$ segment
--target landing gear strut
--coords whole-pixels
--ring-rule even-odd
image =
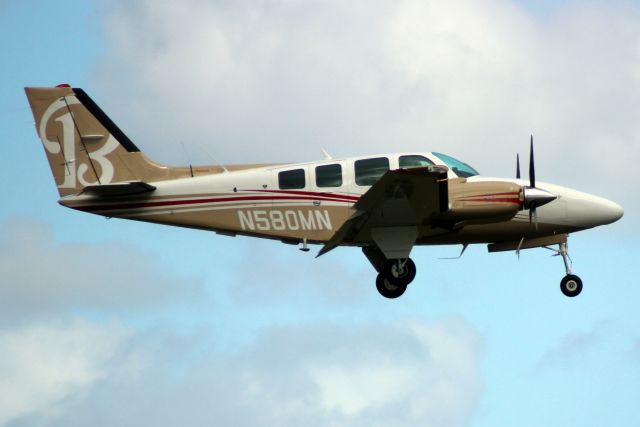
[[[409,258],[404,259],[390,259],[385,262],[376,280],[376,287],[380,294],[387,298],[396,298],[402,295],[405,291],[408,285],[414,280],[416,273],[416,268],[415,263]]]
[[[579,295],[583,288],[582,280],[576,275],[572,274],[571,261],[568,252],[567,242],[559,244],[559,249],[557,250],[551,248],[547,248],[554,251],[557,255],[562,256],[566,272],[566,276],[561,280],[560,285],[561,292],[568,297],[575,297]]]

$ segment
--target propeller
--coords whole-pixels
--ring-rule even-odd
[[[556,199],[557,196],[545,190],[540,189],[536,187],[535,174],[535,167],[533,141],[533,137],[531,134],[530,143],[529,181],[529,186],[525,186],[523,190],[524,194],[524,201],[523,206],[525,209],[529,209],[529,221],[530,223],[534,222],[537,230],[537,208],[546,204]],[[520,178],[520,174],[519,155],[517,155],[517,167],[516,174],[517,178]]]
[[[533,135],[531,135],[530,138],[530,156],[529,171],[530,187],[535,188],[535,167],[534,158],[533,139]]]

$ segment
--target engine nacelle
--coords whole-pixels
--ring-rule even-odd
[[[495,181],[469,182],[465,179],[449,181],[449,209],[446,213],[446,216],[456,220],[476,219],[485,220],[495,217],[497,221],[502,221],[506,217],[512,217],[524,207],[524,194],[523,187],[514,183]]]

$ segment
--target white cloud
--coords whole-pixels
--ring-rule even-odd
[[[376,424],[385,425],[388,421],[402,426],[405,421],[411,425],[422,423],[433,425],[463,425],[469,420],[475,404],[469,405],[469,398],[476,399],[480,394],[482,387],[478,371],[479,339],[463,320],[449,319],[432,325],[415,322],[405,326],[409,332],[417,342],[416,346],[409,344],[412,354],[394,346],[392,351],[374,351],[362,360],[351,361],[351,364],[320,366],[312,370],[312,376],[320,387],[321,403],[326,410],[337,411],[343,416],[356,418],[360,415],[376,413],[378,417],[389,418],[385,420],[375,420]],[[389,417],[394,406],[403,407],[404,419]]]
[[[560,369],[564,370],[576,367],[581,363],[588,363],[596,349],[602,345],[607,336],[611,335],[606,323],[600,322],[593,325],[588,331],[573,331],[561,337],[557,341],[554,345],[550,346],[539,359],[535,366],[536,372],[544,372],[550,370]]]
[[[134,381],[111,381],[107,378],[94,386],[91,391],[66,409],[51,425],[138,425],[145,423],[160,426],[215,424],[241,426],[267,425],[296,426],[301,424],[320,426],[386,426],[403,425],[459,426],[468,425],[479,402],[483,387],[480,370],[481,342],[478,332],[462,319],[451,318],[432,323],[415,321],[390,325],[275,327],[263,331],[251,346],[235,351],[213,351],[194,358],[199,346],[168,350],[177,358],[167,363],[162,359],[165,352],[162,347],[147,346],[152,362]]]
[[[387,401],[390,395],[404,395],[411,390],[406,387],[412,383],[414,372],[414,366],[402,366],[390,360],[378,360],[374,365],[368,364],[352,368],[336,366],[324,367],[318,369],[311,374],[321,390],[321,403],[328,410],[337,410],[347,416],[353,416],[367,409],[384,405]]]
[[[133,308],[138,310],[168,303],[200,301],[203,305],[208,301],[202,283],[196,278],[186,278],[175,275],[150,254],[129,246],[115,243],[56,243],[48,226],[36,220],[14,219],[0,223],[0,269],[2,276],[0,283],[0,318],[8,319],[17,317],[26,318],[54,312],[63,313],[73,309],[108,309],[115,310]]]
[[[341,305],[364,305],[370,296],[380,298],[374,286],[375,273],[363,254],[355,263],[351,255],[346,261],[344,257],[350,250],[335,251],[320,258],[314,258],[320,246],[312,246],[310,252],[304,253],[292,245],[274,247],[279,244],[269,240],[253,241],[247,244],[241,257],[232,261],[231,267],[234,274],[229,289],[229,293],[235,303],[248,303],[263,306],[281,302],[289,306],[292,300],[298,303],[310,302],[314,307],[321,303],[335,308]],[[351,250],[359,254],[359,250],[353,248]]]
[[[201,323],[193,334],[176,334],[163,328],[134,332],[116,323],[100,324],[82,320],[68,320],[69,313],[120,313],[130,307],[135,317],[151,304],[167,304],[168,310],[180,300],[183,283],[174,291],[172,278],[155,266],[154,258],[129,247],[104,244],[56,243],[49,228],[37,220],[4,221],[0,235],[0,267],[3,271],[0,334],[0,396],[10,396],[0,402],[0,425],[138,425],[143,422],[161,426],[210,423],[241,426],[257,424],[297,425],[303,419],[314,425],[466,425],[477,407],[483,387],[479,365],[482,338],[465,320],[454,318],[431,323],[416,321],[393,324],[271,326],[278,320],[245,321],[246,327],[258,327],[256,340],[240,350],[228,350],[223,337],[211,333],[220,330],[235,330],[227,322],[244,322],[222,312],[210,325]],[[338,282],[316,293],[331,303],[346,296],[356,301],[353,289],[344,291]],[[279,295],[290,302],[299,298],[293,282],[284,284]],[[96,253],[108,265],[121,267],[95,270]],[[65,263],[71,261],[77,280],[69,278]],[[188,301],[200,295],[197,288],[188,290]],[[147,301],[148,294],[157,291],[154,302]],[[317,271],[313,274],[327,278],[327,271]],[[124,260],[136,259],[135,268]]]
[[[322,2],[273,1],[233,2],[190,0],[178,3],[148,1],[135,4],[113,0],[106,9],[107,53],[96,71],[97,86],[109,96],[104,100],[152,155],[168,162],[186,162],[180,141],[191,147],[191,153],[208,151],[219,161],[295,161],[319,157],[320,146],[339,155],[398,150],[442,150],[463,157],[486,174],[513,175],[515,151],[526,151],[529,132],[535,133],[538,147],[538,177],[609,196],[627,204],[640,202],[624,188],[611,187],[634,177],[634,160],[640,156],[640,48],[640,10],[627,2],[568,2],[550,11],[545,20],[532,15],[516,3],[503,0],[468,1]],[[205,154],[199,156],[200,162],[212,162]]]
[[[64,400],[87,391],[93,384],[116,371],[111,365],[117,356],[119,364],[124,362],[118,352],[129,336],[129,332],[118,324],[97,325],[82,321],[76,320],[33,324],[9,330],[0,330],[0,421],[2,425],[26,415],[36,415],[45,420],[55,417],[60,409],[58,405]]]

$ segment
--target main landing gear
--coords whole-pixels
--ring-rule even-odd
[[[415,263],[409,258],[404,259],[388,259],[383,264],[376,279],[376,287],[380,294],[387,298],[397,298],[403,294],[410,283],[414,280],[416,273],[416,268]]]
[[[546,248],[556,252],[556,256],[562,256],[566,272],[566,276],[561,280],[560,285],[561,292],[568,297],[575,297],[579,295],[583,288],[582,280],[576,275],[572,274],[571,264],[571,260],[568,253],[567,243],[560,243],[558,250],[547,247]]]

